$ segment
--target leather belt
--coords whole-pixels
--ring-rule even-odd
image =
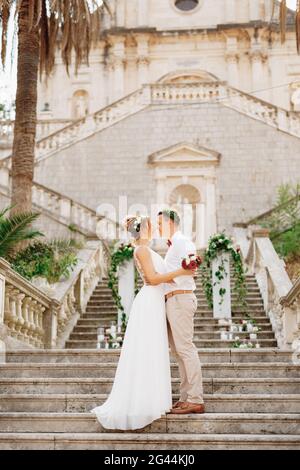
[[[191,290],[177,290],[170,292],[165,295],[165,299],[167,300],[175,295],[184,294],[191,294],[194,292]]]

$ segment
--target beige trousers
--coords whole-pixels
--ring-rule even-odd
[[[180,401],[195,403],[203,403],[203,390],[202,371],[197,349],[193,343],[194,327],[194,315],[197,309],[197,299],[195,294],[181,294],[175,295],[169,298],[166,303],[166,307],[168,330],[169,343],[172,355],[174,355],[178,363],[181,382],[180,387]]]

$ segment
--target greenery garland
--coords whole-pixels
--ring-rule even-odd
[[[112,291],[112,295],[115,302],[116,306],[121,313],[121,325],[123,333],[126,329],[127,323],[127,319],[126,315],[118,289],[118,271],[120,266],[126,262],[133,259],[134,248],[132,244],[130,243],[127,244],[121,243],[116,250],[112,252],[110,266],[108,274],[108,287],[110,287]],[[137,285],[138,277],[136,269],[135,268],[135,295],[138,291]]]
[[[220,234],[216,234],[210,237],[207,250],[206,250],[203,262],[200,268],[200,272],[203,289],[204,289],[209,307],[213,309],[213,294],[212,271],[211,266],[214,259],[223,252],[230,253],[233,266],[233,271],[234,285],[233,290],[237,295],[237,299],[233,306],[239,306],[246,310],[247,305],[246,298],[247,292],[246,283],[246,279],[241,256],[240,248],[234,249],[232,239],[226,236],[224,231]],[[215,273],[217,280],[216,284],[220,284],[223,279],[228,275],[223,260]],[[220,288],[219,292],[221,299],[220,304],[223,302],[226,291],[224,288]]]

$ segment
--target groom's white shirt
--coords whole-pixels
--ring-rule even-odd
[[[183,258],[187,257],[190,254],[196,254],[196,248],[194,243],[180,231],[176,231],[170,240],[172,244],[169,248],[165,257],[165,264],[168,272],[174,271],[181,268]],[[190,290],[194,291],[196,288],[195,282],[192,276],[181,276],[174,279],[175,284],[165,284],[165,294],[177,290]]]

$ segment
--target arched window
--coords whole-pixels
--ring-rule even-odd
[[[78,90],[73,94],[72,101],[72,118],[75,119],[79,119],[85,116],[89,113],[89,95],[87,91],[83,90]]]
[[[201,201],[201,196],[199,190],[192,185],[188,184],[181,184],[175,188],[172,192],[169,197],[169,205],[177,210],[181,216],[182,228],[184,233],[188,236],[195,240],[196,233],[197,227],[197,206]]]
[[[190,11],[195,9],[199,4],[199,0],[175,0],[175,7],[182,11]]]

